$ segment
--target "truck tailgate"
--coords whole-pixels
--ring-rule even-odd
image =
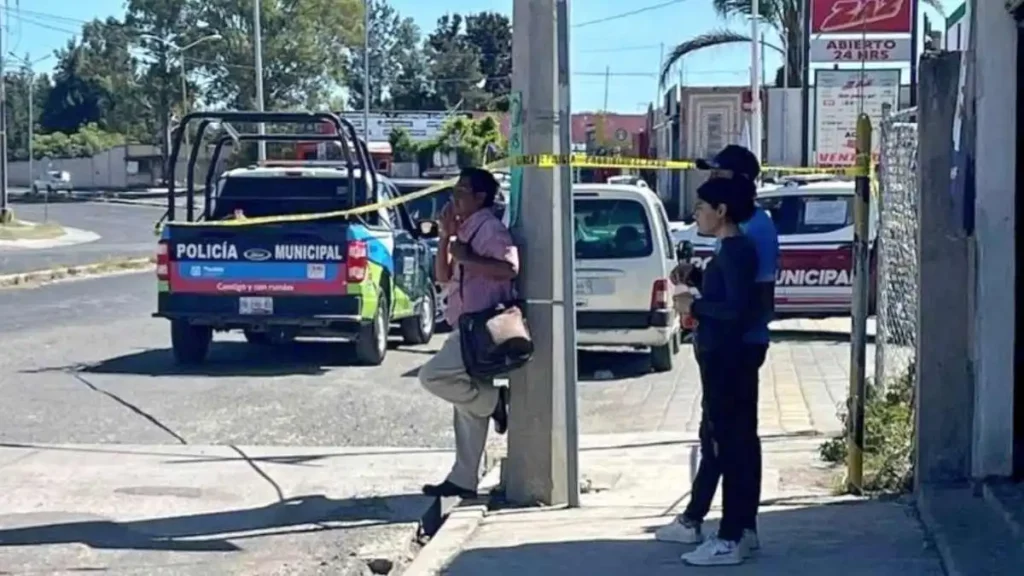
[[[161,312],[208,314],[232,316],[294,316],[359,314],[358,299],[348,295],[346,278],[347,228],[346,224],[310,222],[239,226],[170,226],[164,240],[167,246],[167,289],[161,293]]]

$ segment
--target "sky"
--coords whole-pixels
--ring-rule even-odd
[[[657,78],[663,51],[668,52],[674,45],[707,31],[724,27],[747,33],[751,25],[745,20],[723,21],[710,9],[710,0],[636,0],[627,4],[616,0],[570,0],[571,22],[570,34],[572,83],[571,88],[572,107],[576,112],[605,110],[622,113],[644,112],[649,104],[658,97]],[[52,53],[77,34],[82,23],[92,19],[124,15],[124,0],[21,0],[21,12],[14,8],[18,0],[6,0],[10,7],[3,51],[28,56],[37,72],[48,72],[54,64]],[[737,44],[709,49],[687,56],[680,72],[685,85],[709,85],[733,86],[749,84],[750,45]],[[513,0],[390,0],[391,5],[403,15],[413,18],[425,34],[432,30],[439,16],[451,12],[495,11],[511,15]],[[769,50],[765,62],[769,82],[774,78],[774,71],[782,62],[778,55]],[[950,13],[960,0],[946,0],[946,12]],[[9,61],[8,66],[20,65]]]

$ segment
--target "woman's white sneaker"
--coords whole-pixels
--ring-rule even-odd
[[[655,535],[658,541],[679,543],[684,544],[698,544],[704,541],[700,523],[693,522],[684,518],[683,516],[679,516],[670,523],[657,529]]]
[[[748,529],[744,531],[740,544],[745,558],[748,558],[760,550],[760,545],[757,533],[752,530]]]
[[[682,561],[689,565],[700,566],[729,566],[742,564],[744,560],[743,547],[737,542],[727,541],[714,537],[707,540],[695,550],[681,556]]]

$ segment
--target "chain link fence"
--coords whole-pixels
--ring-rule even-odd
[[[918,150],[917,108],[893,112],[885,105],[880,130],[880,159],[878,201],[879,223],[877,237],[877,283],[875,361],[875,384],[888,388],[897,379],[904,378],[915,368],[918,296],[918,219],[919,185],[917,172]]]

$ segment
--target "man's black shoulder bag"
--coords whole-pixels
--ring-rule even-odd
[[[477,312],[465,313],[460,316],[458,324],[462,357],[468,374],[473,378],[486,379],[506,374],[526,364],[532,357],[534,348],[527,322],[523,312],[524,302],[517,298]],[[464,301],[463,288],[466,268],[459,264],[459,288],[460,300]],[[467,244],[468,248],[475,253],[473,242],[480,227],[471,236]],[[513,282],[513,295],[517,293]]]

